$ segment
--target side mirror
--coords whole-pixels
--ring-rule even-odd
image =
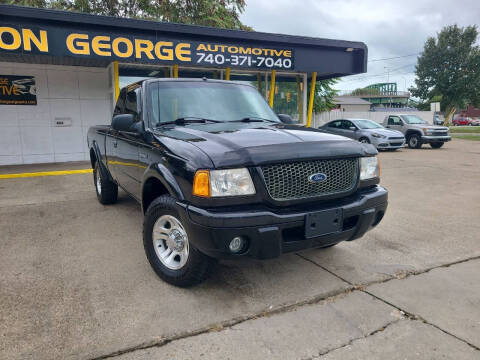
[[[356,129],[356,127],[352,126],[348,128],[350,129],[349,130],[355,131]]]
[[[133,132],[137,130],[133,128],[133,126],[136,122],[135,117],[133,114],[122,114],[118,115],[115,115],[112,120],[112,128],[115,130],[120,131]]]
[[[282,123],[289,124],[294,124],[294,122],[290,115],[286,114],[277,114],[278,118],[280,119]]]

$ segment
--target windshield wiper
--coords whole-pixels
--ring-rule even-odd
[[[234,120],[230,122],[263,122],[267,121],[268,122],[272,122],[276,123],[278,122],[270,119],[267,119],[259,117],[246,117],[238,120]]]
[[[216,123],[222,122],[221,121],[196,117],[180,117],[175,120],[171,121],[163,122],[157,124],[157,127],[170,124],[183,125],[193,123],[205,123],[209,122]]]

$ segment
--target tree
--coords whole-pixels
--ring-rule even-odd
[[[334,97],[338,94],[338,90],[333,89],[333,86],[337,83],[337,79],[324,79],[326,80],[321,80],[316,83],[315,95],[314,100],[313,108],[313,112],[318,113],[325,111],[329,111],[337,106],[334,103]]]
[[[83,12],[92,14],[153,20],[218,27],[232,29],[253,30],[240,22],[239,16],[243,13],[246,5],[245,0],[0,0],[1,3],[5,3],[18,5]]]
[[[354,90],[353,90],[350,95],[353,96],[360,96],[375,95],[379,95],[380,93],[379,89],[375,88],[358,88]]]
[[[462,28],[454,25],[445,27],[437,34],[437,38],[429,37],[425,43],[423,53],[419,56],[415,71],[416,77],[415,82],[416,86],[409,89],[413,95],[425,103],[435,96],[441,96],[441,105],[447,115],[445,120],[446,124],[457,109],[464,108],[470,103],[476,106],[480,103],[480,47],[475,44],[478,35],[477,26],[469,26]]]

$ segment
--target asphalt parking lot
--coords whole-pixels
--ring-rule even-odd
[[[174,288],[157,278],[145,258],[142,242],[142,218],[140,207],[123,193],[115,206],[102,206],[97,202],[90,174],[0,179],[0,359],[7,359],[205,359],[316,359],[480,359],[480,142],[455,139],[437,151],[425,146],[421,149],[381,153],[382,183],[389,191],[389,207],[382,223],[362,239],[324,250],[314,249],[268,261],[246,260],[220,263],[214,276],[201,285],[190,289]],[[0,174],[86,168],[86,162],[57,165],[37,165],[0,168]]]

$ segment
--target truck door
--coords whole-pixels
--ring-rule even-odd
[[[116,165],[118,161],[117,155],[118,139],[118,131],[111,128],[106,137],[106,154],[108,162],[108,168],[111,175],[114,179],[118,182],[116,171]],[[125,110],[125,106],[126,90],[123,88],[118,97],[113,114],[113,116],[123,114]]]
[[[403,122],[400,118],[401,117],[397,116],[392,115],[388,117],[387,128],[394,130],[397,130],[402,132]]]
[[[114,164],[117,181],[121,187],[135,197],[140,200],[141,196],[140,191],[142,177],[145,167],[139,160],[139,146],[141,146],[143,139],[137,132],[118,131],[116,138],[116,147],[114,146]],[[141,87],[136,84],[127,88],[125,96],[125,108],[123,113],[132,113],[137,119],[137,121],[141,121],[140,116],[139,102]]]

